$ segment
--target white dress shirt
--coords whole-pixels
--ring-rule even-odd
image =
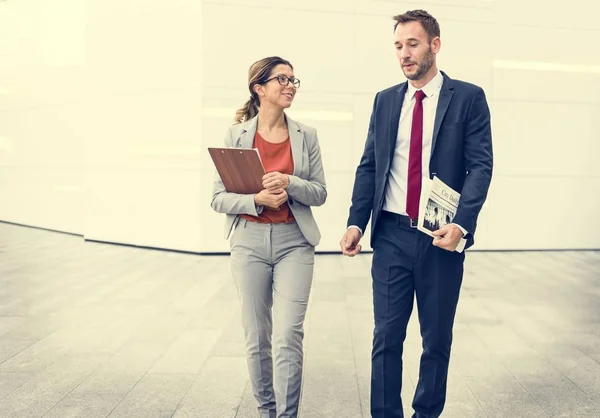
[[[413,110],[416,102],[415,93],[418,89],[409,82],[403,102],[399,122],[397,139],[389,177],[386,189],[383,210],[407,216],[406,207],[408,176],[408,166]],[[423,124],[422,147],[422,185],[430,176],[429,170],[435,117],[441,89],[443,82],[443,76],[439,70],[431,81],[420,89],[426,94],[423,100]],[[467,231],[459,225],[455,224],[460,228],[465,236]],[[363,231],[356,226],[352,225],[360,230],[362,236]]]
[[[403,102],[400,116],[397,139],[385,196],[383,210],[407,216],[406,208],[409,156],[413,112],[416,101],[414,95],[417,90],[409,81]],[[422,147],[422,185],[429,177],[429,168],[435,116],[443,78],[442,74],[438,71],[434,78],[421,89],[427,95],[423,99],[423,124]]]

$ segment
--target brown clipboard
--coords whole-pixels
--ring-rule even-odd
[[[263,166],[257,149],[249,148],[223,148],[209,147],[208,150],[220,177],[227,191],[227,192],[243,194],[254,194],[263,190],[262,182],[262,178],[265,174],[265,170]]]

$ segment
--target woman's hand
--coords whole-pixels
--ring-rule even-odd
[[[288,197],[287,192],[280,188],[272,190],[265,189],[258,193],[254,196],[254,200],[256,204],[268,207],[274,209],[278,209],[283,203],[287,201]]]
[[[262,179],[262,184],[265,189],[273,191],[279,189],[285,190],[289,185],[289,176],[275,171],[265,174]]]

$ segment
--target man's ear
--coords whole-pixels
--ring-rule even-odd
[[[436,54],[440,51],[441,47],[441,39],[437,36],[433,38],[430,44],[431,45],[431,49],[434,54]]]

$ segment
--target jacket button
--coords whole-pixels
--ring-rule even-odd
[[[291,199],[289,199],[288,202],[290,205],[293,205],[293,200]]]

